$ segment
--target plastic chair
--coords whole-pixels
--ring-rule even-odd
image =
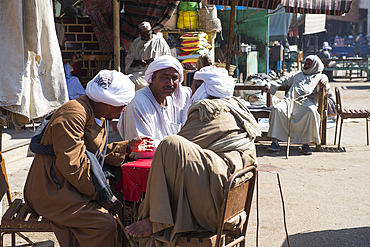
[[[355,118],[365,118],[366,120],[366,131],[367,145],[369,145],[369,128],[368,123],[370,120],[370,110],[364,109],[366,110],[349,109],[345,109],[342,107],[340,91],[338,87],[335,87],[336,101],[336,107],[337,113],[336,124],[334,140],[334,146],[336,143],[337,131],[338,127],[339,117],[341,120],[339,133],[338,144],[338,149],[340,148],[340,144],[341,136],[343,121],[344,119]]]
[[[285,61],[284,63],[286,64],[287,72],[290,73],[292,65],[293,65],[295,60],[297,60],[297,67],[298,65],[298,52],[296,51],[290,51],[289,53],[285,55],[285,58],[284,56]]]
[[[176,246],[183,247],[220,247],[226,236],[230,237],[234,240],[227,244],[228,247],[240,244],[240,247],[245,247],[245,238],[254,189],[256,177],[256,166],[250,166],[239,171],[231,175],[224,189],[224,197],[219,219],[217,235],[211,232],[201,233],[190,233],[182,235],[176,243]],[[233,217],[243,212],[244,211],[247,216],[244,224],[241,230],[229,232],[224,231],[224,224]],[[238,178],[240,179],[238,183]]]

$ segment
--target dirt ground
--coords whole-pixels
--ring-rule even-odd
[[[370,246],[370,146],[366,146],[366,127],[364,118],[344,121],[340,151],[333,144],[335,128],[329,128],[327,132],[327,144],[322,151],[316,151],[310,156],[302,155],[299,145],[291,145],[290,156],[286,160],[286,143],[280,143],[281,151],[277,153],[270,153],[266,149],[270,142],[256,142],[258,160],[260,164],[270,164],[286,169],[279,175],[283,194],[286,214],[287,229],[291,246],[316,246],[320,247],[355,246]],[[259,172],[258,185],[259,227],[258,246],[271,247],[288,246],[284,228],[282,205],[278,184],[277,175],[265,172]],[[338,86],[341,90],[344,108],[370,109],[370,83],[359,79],[338,79],[330,84],[332,89]],[[12,160],[10,152],[3,155],[10,161],[6,163],[13,197],[22,197],[22,191],[27,172],[33,157],[24,157]],[[256,246],[256,233],[257,227],[256,205],[257,197],[255,192],[247,233],[247,246]],[[25,234],[39,244],[34,246],[59,246],[53,233],[44,233],[30,234]],[[25,246],[26,242],[17,236],[17,245]],[[10,246],[10,237],[6,234],[4,246]]]

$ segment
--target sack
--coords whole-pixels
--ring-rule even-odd
[[[207,32],[216,30],[214,31],[220,32],[222,28],[220,19],[217,18],[217,9],[215,5],[207,5],[200,9],[199,11],[200,21],[199,19],[200,24],[199,26],[201,30],[202,30]]]
[[[198,3],[196,2],[189,2],[181,1],[179,4],[179,11],[195,11],[195,13],[198,9]]]
[[[193,11],[180,11],[179,14],[177,23],[177,27],[180,29],[198,29],[199,25],[198,20],[198,16],[197,12]]]

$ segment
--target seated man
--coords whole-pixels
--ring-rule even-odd
[[[158,147],[151,166],[145,198],[139,210],[139,221],[126,227],[129,234],[137,238],[141,246],[174,246],[180,234],[188,232],[217,231],[219,212],[223,198],[223,189],[232,173],[251,165],[257,165],[254,140],[261,133],[258,125],[253,116],[244,105],[245,102],[232,96],[235,84],[233,79],[225,69],[212,66],[208,66],[195,73],[195,79],[192,89],[194,93],[192,97],[193,103],[189,109],[187,122],[179,133],[165,138]],[[236,229],[241,227],[245,220],[244,215],[240,215],[225,226],[225,230]]]
[[[137,90],[138,90],[148,85],[148,82],[144,79],[144,75],[146,70],[151,62],[155,59],[161,56],[166,55],[171,55],[170,49],[165,39],[152,33],[152,30],[149,22],[141,22],[138,27],[140,32],[141,37],[136,38],[132,43],[125,59],[125,73],[128,74],[135,84]]]
[[[206,53],[201,55],[200,55],[197,60],[196,65],[196,70],[189,71],[186,75],[186,85],[189,87],[191,87],[192,83],[193,83],[194,77],[195,72],[199,71],[202,68],[207,66],[211,66],[212,65],[212,61],[211,57],[207,54]]]
[[[121,116],[117,127],[123,140],[128,140],[138,136],[147,136],[153,138],[155,148],[166,136],[178,133],[186,120],[187,107],[187,103],[190,99],[190,88],[182,86],[183,78],[183,69],[181,63],[175,58],[171,56],[163,56],[158,58],[151,63],[145,73],[145,78],[149,85],[137,91],[133,100],[127,107],[126,111]],[[151,153],[144,153],[148,157],[153,157],[154,151]]]
[[[40,143],[46,149],[51,148],[52,153],[36,154],[28,174],[24,190],[25,201],[38,213],[51,221],[51,226],[58,239],[60,246],[105,246],[116,247],[117,239],[116,222],[111,213],[116,213],[122,204],[114,197],[111,191],[104,190],[103,197],[96,187],[97,173],[93,172],[93,160],[99,160],[113,166],[120,166],[129,152],[150,151],[153,147],[150,138],[140,137],[132,140],[106,144],[107,134],[107,126],[106,119],[111,119],[123,111],[134,95],[134,85],[127,76],[119,72],[103,70],[87,85],[87,95],[78,98],[70,101],[61,106],[52,116],[44,131]],[[93,159],[86,153],[87,149],[93,153]]]
[[[328,77],[322,73],[324,66],[319,57],[315,55],[311,55],[306,57],[303,71],[289,77],[283,80],[270,81],[262,91],[264,92],[268,90],[271,94],[275,94],[278,88],[282,86],[290,86],[290,89],[283,100],[272,108],[269,118],[269,127],[268,136],[272,138],[272,143],[267,149],[274,152],[280,151],[278,140],[283,141],[287,141],[289,132],[289,124],[290,126],[290,138],[291,143],[303,144],[302,148],[303,154],[311,155],[312,151],[308,144],[311,143],[320,143],[319,127],[320,125],[320,116],[317,110],[318,104],[319,88],[324,87],[329,90]]]
[[[226,61],[227,45],[222,43],[220,47],[216,47],[215,50],[215,62],[220,63],[225,63]]]
[[[72,65],[81,60],[82,56],[82,54],[79,56],[78,54],[74,54],[71,60],[67,63],[64,66],[65,75],[67,87],[69,98],[70,101],[86,94],[85,90],[82,85],[80,81],[77,76],[72,76],[73,69]]]

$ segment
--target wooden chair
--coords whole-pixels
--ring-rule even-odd
[[[101,70],[104,69],[112,69],[112,56],[110,55],[84,55],[83,57],[83,61],[87,61],[87,73],[86,77],[81,77],[80,79],[81,83],[85,89],[87,83]]]
[[[340,91],[338,87],[335,87],[336,101],[336,107],[337,113],[336,124],[334,140],[334,146],[336,143],[337,132],[339,120],[339,117],[341,121],[340,125],[338,143],[338,149],[340,148],[340,144],[341,136],[343,121],[344,119],[355,118],[365,118],[366,120],[366,131],[367,145],[369,145],[369,128],[368,123],[370,120],[370,110],[364,109],[366,110],[348,109],[344,109],[342,105]]]
[[[1,199],[6,192],[9,205],[1,220],[0,235],[0,246],[3,247],[3,238],[5,234],[12,234],[12,247],[16,246],[15,233],[32,245],[36,244],[20,232],[53,232],[51,228],[50,221],[46,219],[39,215],[30,208],[27,204],[23,203],[22,199],[15,199],[13,202],[12,200],[6,171],[5,162],[0,151],[1,174],[0,172]]]
[[[231,237],[233,240],[225,246],[229,247],[240,244],[240,247],[245,247],[245,238],[254,189],[256,176],[256,166],[250,166],[239,171],[231,175],[224,189],[224,198],[220,213],[217,234],[208,232],[204,233],[188,233],[181,236],[175,246],[184,247],[221,247],[221,242],[225,240],[225,237]],[[229,232],[224,230],[224,224],[233,217],[243,212],[243,211],[247,214],[246,220],[241,230]]]
[[[323,88],[320,88],[319,94],[318,111],[320,115],[320,131],[321,143],[316,143],[316,150],[321,150],[321,145],[326,145],[326,128],[328,103],[328,93],[325,92]],[[269,118],[270,113],[272,104],[271,99],[271,94],[267,92],[266,95],[266,108],[262,109],[256,109],[251,108],[250,110],[253,115],[256,118],[257,122],[259,118]],[[254,85],[236,84],[234,91],[243,90],[262,90],[264,86],[258,85]],[[262,132],[262,137],[258,137],[258,140],[271,140],[271,138],[267,137],[267,132]],[[283,86],[278,89],[278,91],[284,91],[286,95],[290,88],[289,86]]]

